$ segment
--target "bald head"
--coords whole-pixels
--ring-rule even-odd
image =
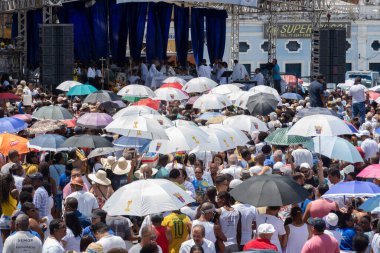
[[[228,159],[230,165],[237,165],[238,163],[238,158],[236,154],[231,154]]]
[[[29,218],[28,216],[24,214],[19,214],[21,215],[18,215],[15,221],[15,223],[17,231],[27,231],[29,228]]]

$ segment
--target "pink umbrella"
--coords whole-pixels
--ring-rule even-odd
[[[357,177],[366,178],[380,178],[380,164],[373,164],[368,166],[360,172],[357,176]]]
[[[17,118],[24,121],[25,122],[31,122],[32,120],[32,115],[28,114],[17,114],[10,117]]]

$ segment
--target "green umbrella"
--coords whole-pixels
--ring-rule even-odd
[[[88,95],[92,93],[97,91],[97,89],[93,86],[89,84],[84,84],[82,85],[78,85],[71,88],[70,89],[67,94],[69,96],[79,96]]]
[[[148,97],[141,97],[130,95],[125,95],[127,96],[123,96],[122,99],[123,100],[127,101],[132,103],[137,102],[140,100],[147,98]]]
[[[289,135],[287,134],[290,129],[289,127],[285,128],[279,128],[277,129],[266,138],[265,141],[269,143],[274,145],[287,146],[299,144],[302,144],[306,146],[306,148],[310,147],[310,148],[314,146],[312,139],[308,137],[297,136],[293,135]]]

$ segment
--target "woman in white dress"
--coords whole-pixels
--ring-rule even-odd
[[[296,206],[291,209],[290,214],[292,221],[291,223],[285,226],[286,234],[285,241],[286,239],[286,248],[285,253],[301,252],[303,246],[306,242],[311,236],[311,233],[309,228],[307,224],[302,221],[302,211],[300,207]]]

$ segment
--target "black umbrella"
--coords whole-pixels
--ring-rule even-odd
[[[89,135],[85,134],[86,135],[79,135],[68,138],[61,146],[61,148],[65,147],[76,148],[96,148],[109,147],[113,147],[113,144],[105,138],[100,136],[93,135]]]
[[[308,191],[298,184],[291,178],[286,176],[274,175],[263,175],[253,177],[245,181],[231,191],[231,195],[237,200],[242,203],[250,204],[256,207],[273,206],[282,206],[290,204],[298,203],[304,201],[309,195]]]
[[[101,90],[89,94],[84,100],[84,103],[88,103],[92,104],[101,103],[109,101],[116,101],[121,100],[121,97],[111,91]]]
[[[326,108],[316,107],[312,107],[310,108],[305,108],[300,110],[296,115],[297,118],[302,118],[306,116],[316,115],[321,114],[326,115],[330,115],[339,117],[337,113],[334,111],[330,110]]]
[[[247,108],[252,115],[267,115],[274,111],[275,111],[276,108],[279,102],[276,97],[272,94],[265,93],[261,92],[258,92],[248,98],[247,104]]]

